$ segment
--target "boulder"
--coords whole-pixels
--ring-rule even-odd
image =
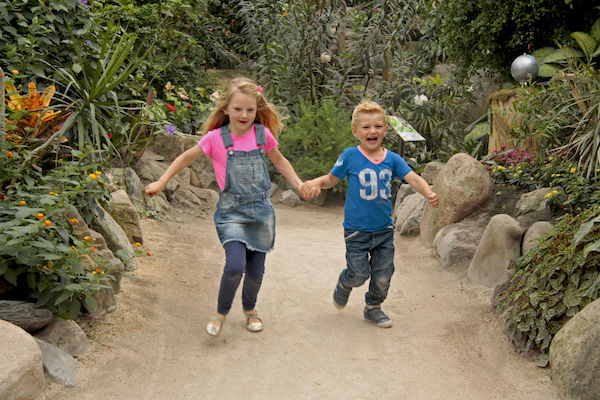
[[[557,387],[562,398],[572,400],[598,400],[600,392],[600,298],[588,305],[579,312],[560,329],[551,342],[549,356],[553,381]]]
[[[13,400],[40,400],[44,398],[43,391],[45,382],[41,351],[34,338],[21,328],[4,320],[0,320],[0,399]]]
[[[63,384],[70,387],[76,386],[76,378],[78,373],[79,365],[75,359],[67,352],[51,344],[41,340],[35,339],[42,353],[42,359],[44,370],[49,376]]]
[[[216,208],[219,197],[218,193],[213,190],[188,185],[179,189],[175,194],[173,198],[173,205],[180,206],[189,208],[193,208],[195,212],[198,211],[205,215],[212,214]]]
[[[467,274],[468,278],[474,282],[492,288],[510,279],[514,274],[514,268],[518,259],[521,254],[521,240],[523,235],[523,231],[516,219],[506,214],[497,214],[492,217],[486,227],[469,267]]]
[[[140,178],[141,179],[148,182],[152,182],[158,180],[162,176],[166,169],[157,162],[141,162],[136,165],[136,170]],[[181,184],[177,179],[171,179],[167,184],[163,192],[166,197],[168,201],[172,201],[174,194],[177,190]]]
[[[442,170],[445,164],[437,161],[433,161],[426,164],[422,173],[421,176],[424,179],[431,185],[432,185],[440,171]]]
[[[135,242],[143,243],[143,237],[140,222],[139,214],[134,206],[125,190],[118,190],[111,193],[109,202],[108,202],[110,214],[121,227],[132,244],[137,243]]]
[[[35,333],[35,338],[54,345],[66,351],[73,357],[77,357],[86,352],[91,348],[85,334],[79,325],[74,320],[66,320],[59,318],[55,318],[51,323],[42,330]]]
[[[22,301],[4,300],[0,300],[0,319],[11,323],[18,326],[27,331],[34,331],[42,328],[50,323],[53,318],[52,312],[47,309],[40,307],[33,303]]]
[[[528,253],[533,248],[537,247],[539,239],[553,231],[553,226],[550,222],[546,221],[538,221],[530,226],[525,233],[523,240],[521,254],[524,255]]]
[[[418,235],[420,231],[420,224],[424,207],[426,203],[426,199],[419,193],[413,193],[406,196],[395,211],[394,216],[396,230],[399,230],[401,235],[412,236]]]
[[[110,190],[114,192],[119,189],[125,190],[131,202],[139,213],[145,212],[145,206],[144,197],[145,199],[144,187],[140,179],[134,170],[130,168],[113,168],[107,171],[107,176],[108,176],[112,186]]]
[[[488,172],[484,166],[469,155],[464,153],[459,153],[451,157],[435,179],[432,190],[439,195],[440,203],[436,209],[426,204],[421,223],[421,240],[425,246],[430,247],[438,231],[445,226],[459,221],[473,213],[489,199],[493,189],[493,184]]]
[[[108,247],[124,264],[127,270],[136,270],[137,264],[134,257],[133,258],[134,252],[132,245],[123,229],[121,227],[108,212],[99,205],[94,213],[94,217],[92,221],[92,226],[104,239]]]
[[[283,204],[291,207],[295,207],[301,204],[301,199],[295,191],[291,189],[287,189],[279,192],[272,197],[272,202]]]
[[[456,223],[450,224],[444,227],[436,234],[433,244],[434,253],[439,257],[442,267],[447,269],[451,269],[463,272],[467,270],[476,251],[485,229],[485,222],[479,219],[473,220],[469,219],[465,219]]]

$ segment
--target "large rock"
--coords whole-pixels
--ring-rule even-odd
[[[140,178],[141,179],[147,182],[153,182],[158,180],[162,176],[166,169],[157,162],[141,162],[136,165],[136,170]],[[181,184],[177,179],[171,179],[167,184],[163,192],[166,197],[168,201],[172,201],[174,194],[177,190]]]
[[[492,217],[485,229],[482,237],[467,272],[467,276],[474,282],[492,288],[509,280],[514,274],[514,268],[518,259],[521,254],[521,240],[523,235],[523,231],[516,219],[506,214],[499,214]]]
[[[521,253],[524,255],[528,253],[532,249],[536,247],[539,243],[539,239],[553,231],[554,226],[550,222],[546,221],[538,221],[530,226],[525,233],[523,240]]]
[[[445,164],[437,161],[433,161],[426,164],[422,173],[421,176],[424,179],[431,185],[433,184],[439,173],[443,168]]]
[[[444,227],[437,233],[433,243],[433,247],[435,254],[439,257],[442,267],[463,272],[467,270],[476,251],[485,229],[485,222],[481,219],[466,219],[456,223],[450,224]]]
[[[121,227],[132,244],[138,242],[143,244],[143,237],[140,222],[139,214],[125,190],[118,190],[111,193],[109,202],[108,203],[111,216],[114,218]]]
[[[597,299],[578,313],[560,329],[551,342],[549,354],[552,376],[562,398],[572,400],[598,400],[600,396],[600,299]]]
[[[440,203],[438,207],[434,208],[428,205],[425,207],[421,224],[421,240],[425,246],[430,247],[438,231],[445,226],[459,221],[478,210],[489,198],[493,189],[493,184],[488,172],[484,166],[467,154],[459,153],[450,158],[437,176],[432,189],[439,195]]]
[[[46,342],[54,345],[66,351],[75,358],[86,352],[91,348],[85,334],[79,325],[74,320],[64,320],[60,318],[55,318],[49,325],[42,330],[35,333],[35,337]]]
[[[0,300],[0,319],[11,323],[18,326],[27,331],[34,331],[47,325],[53,320],[53,313],[47,309],[42,308],[33,303],[21,301],[4,300]]]
[[[134,256],[134,251],[132,245],[123,229],[121,227],[108,212],[98,205],[97,209],[94,213],[94,217],[92,221],[92,228],[102,235],[108,247],[124,264],[127,271],[135,270],[137,266]]]
[[[42,353],[42,361],[45,372],[51,377],[67,386],[71,387],[76,386],[76,378],[78,374],[79,365],[75,359],[67,352],[53,345],[42,340],[36,339],[36,341]]]
[[[424,207],[426,203],[426,199],[419,193],[414,193],[406,196],[395,212],[395,226],[397,231],[398,229],[401,235],[410,236],[415,236],[419,234],[420,230],[420,224]]]
[[[144,188],[139,177],[133,169],[129,167],[130,168],[113,168],[107,171],[107,175],[111,183],[110,190],[115,191],[119,189],[125,190],[131,202],[139,213],[145,212],[145,207],[144,196],[145,198]]]
[[[188,185],[180,188],[175,194],[173,201],[174,205],[193,208],[195,212],[200,212],[204,215],[212,214],[216,208],[219,196],[218,193],[213,190]]]
[[[44,380],[44,373],[42,361],[42,354],[34,338],[22,329],[15,325],[0,319],[0,399],[7,400],[39,400],[43,399]]]

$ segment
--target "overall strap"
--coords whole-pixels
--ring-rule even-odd
[[[266,143],[265,131],[265,127],[261,124],[256,123],[254,126],[255,126],[256,138],[256,142],[257,146],[264,146]]]
[[[225,149],[232,147],[233,147],[233,142],[230,131],[228,125],[228,124],[221,126],[220,134],[224,144]]]

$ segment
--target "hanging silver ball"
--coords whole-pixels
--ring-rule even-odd
[[[539,66],[538,62],[535,57],[527,54],[524,54],[519,56],[512,62],[511,67],[511,74],[514,79],[518,81],[527,81],[536,78],[538,74],[539,70]]]

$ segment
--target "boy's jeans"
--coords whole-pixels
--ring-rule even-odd
[[[346,244],[346,252],[347,268],[340,273],[339,281],[346,287],[359,287],[370,277],[369,289],[365,296],[367,306],[378,306],[386,299],[394,269],[394,227],[390,226],[384,230],[372,232],[355,231],[344,229],[344,233]]]

